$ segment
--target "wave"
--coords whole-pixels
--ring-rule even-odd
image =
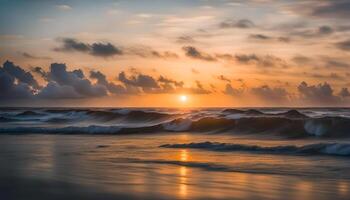
[[[195,143],[175,144],[166,144],[159,146],[165,148],[184,148],[201,149],[213,151],[224,151],[233,152],[237,151],[256,152],[260,153],[283,154],[298,154],[319,155],[329,155],[346,156],[350,156],[350,144],[342,143],[324,143],[310,144],[302,146],[295,146],[291,145],[283,146],[274,146],[270,147],[253,145],[237,144],[222,143],[210,142],[203,142],[199,143]]]
[[[0,133],[58,133],[61,131],[64,133],[98,133],[102,134],[133,133],[140,133],[145,132],[150,133],[162,131],[169,132],[228,132],[254,134],[271,134],[280,135],[289,138],[314,137],[326,137],[333,138],[350,137],[350,119],[343,117],[327,117],[313,118],[305,115],[296,110],[292,110],[276,113],[264,113],[258,110],[251,109],[249,110],[227,109],[213,112],[204,110],[181,113],[152,110],[112,109],[35,109],[12,112],[7,111],[0,114],[0,122],[4,125],[8,124],[12,126],[6,126],[0,127]],[[241,117],[231,117],[235,114],[239,114]],[[67,127],[62,127],[65,123]],[[119,127],[118,131],[115,127]],[[23,128],[21,124],[25,125]],[[35,125],[39,127],[32,127]]]
[[[313,118],[301,119],[293,119],[278,117],[259,117],[232,119],[213,117],[206,117],[196,120],[191,120],[187,118],[179,118],[169,121],[162,122],[151,125],[146,123],[140,124],[135,124],[127,126],[102,125],[78,126],[56,127],[23,127],[19,126],[6,128],[7,127],[0,127],[0,133],[61,133],[84,134],[84,133],[115,134],[144,133],[169,132],[182,132],[186,131],[191,132],[219,132],[249,134],[271,134],[278,135],[289,138],[316,137],[336,138],[349,137],[350,123],[350,119],[337,117],[330,117],[314,119]],[[147,116],[146,119],[159,119],[158,115],[151,114],[154,118]],[[69,123],[61,119],[51,118],[58,123],[60,119],[62,123]]]
[[[308,118],[308,116],[299,112],[300,111],[295,110],[291,110],[284,112],[274,114],[268,113],[264,113],[260,111],[253,109],[244,110],[234,109],[226,109],[221,112],[228,114],[241,114],[253,116],[273,116],[277,117],[296,118]]]

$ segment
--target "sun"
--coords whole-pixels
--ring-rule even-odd
[[[180,95],[179,98],[180,101],[184,103],[187,102],[188,98],[186,95]]]

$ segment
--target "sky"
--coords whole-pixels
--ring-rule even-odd
[[[350,0],[301,0],[297,1],[285,0],[107,0],[96,1],[88,0],[0,0],[0,106],[38,106],[161,107],[261,107],[350,106],[350,21]],[[181,95],[187,95],[187,102],[179,101]]]

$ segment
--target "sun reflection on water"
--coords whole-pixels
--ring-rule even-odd
[[[189,157],[188,154],[188,150],[186,149],[182,149],[180,155],[180,161],[186,162],[186,160],[187,162]]]

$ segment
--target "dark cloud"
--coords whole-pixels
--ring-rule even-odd
[[[342,41],[335,44],[338,49],[346,51],[350,51],[350,40],[344,40],[346,41]]]
[[[305,82],[302,82],[298,87],[297,89],[300,94],[301,99],[312,103],[316,102],[321,103],[334,103],[339,102],[339,97],[334,95],[334,92],[331,86],[326,82],[322,84],[314,85],[309,85]]]
[[[95,56],[108,57],[116,55],[121,55],[124,53],[121,50],[110,43],[93,43],[91,46],[91,54]]]
[[[38,82],[34,79],[33,75],[29,72],[27,72],[20,67],[15,65],[11,62],[10,61],[6,61],[3,65],[3,67],[2,69],[11,76],[15,78],[20,82],[25,83],[32,87],[36,89],[40,88]]]
[[[118,79],[119,81],[126,85],[130,85],[135,87],[139,87],[145,92],[151,92],[152,90],[156,90],[160,88],[160,87],[157,82],[152,76],[141,74],[132,75],[128,77],[127,76],[125,72],[121,72],[120,74],[119,72]]]
[[[61,85],[55,82],[49,82],[40,92],[38,95],[40,98],[49,99],[69,99],[82,98],[83,96],[77,93],[73,87],[66,85]]]
[[[23,98],[31,98],[36,90],[33,90],[33,86],[26,82],[23,82],[15,77],[12,73],[8,73],[8,71],[4,69],[5,63],[1,69],[0,67],[0,100],[14,99]]]
[[[178,55],[175,53],[167,51],[161,52],[156,51],[152,51],[151,54],[153,57],[166,59],[171,58],[176,59],[174,58],[178,58]]]
[[[110,43],[91,43],[93,44],[84,43],[72,38],[64,38],[59,41],[62,42],[62,46],[58,48],[56,48],[53,50],[65,52],[74,51],[83,53],[87,53],[94,56],[101,57],[109,57],[117,55],[121,55],[123,54],[122,50]]]
[[[246,19],[242,19],[237,21],[235,20],[227,20],[223,22],[222,21],[219,25],[220,28],[240,28],[244,29],[251,28],[255,27],[255,24],[250,20]]]
[[[97,80],[97,84],[105,86],[109,92],[109,93],[114,94],[132,94],[139,93],[135,90],[130,90],[130,88],[127,88],[121,85],[116,84],[108,81],[105,75],[102,73],[98,71],[90,71],[90,78],[93,79]]]
[[[208,61],[216,61],[216,58],[210,55],[200,51],[196,48],[192,46],[185,46],[182,48],[185,52],[186,56],[190,57],[191,58],[203,60]]]
[[[289,101],[289,95],[287,91],[283,88],[275,87],[277,88],[271,88],[271,87],[267,85],[262,85],[264,86],[253,88],[251,89],[251,93],[259,97],[260,99],[273,102],[279,102],[284,103]]]
[[[318,0],[301,0],[295,2],[289,6],[290,10],[298,14],[301,14],[314,17],[325,18],[331,18],[346,19],[350,17],[349,8],[350,10],[350,2],[347,0],[322,0],[321,2]]]
[[[270,40],[273,38],[271,37],[266,35],[260,34],[250,34],[249,37],[250,39],[259,40]]]
[[[50,71],[46,73],[47,78],[48,82],[47,86],[38,94],[39,97],[50,98],[59,98],[57,94],[62,94],[62,98],[78,98],[95,97],[99,97],[107,95],[107,89],[103,85],[97,84],[93,84],[85,77],[84,73],[80,70],[67,71],[67,68],[65,64],[53,63],[50,67]]]
[[[143,74],[136,71],[132,71],[132,75],[127,76],[125,72],[124,71],[119,74],[118,79],[118,80],[124,84],[126,88],[131,87],[136,88],[138,91],[139,89],[144,93],[158,94],[163,93],[173,93],[178,92],[183,90],[187,90],[182,86],[184,86],[184,82],[171,79],[164,76],[159,76],[159,78],[153,77],[149,75]]]
[[[88,44],[81,42],[78,41],[78,40],[70,38],[64,38],[60,40],[63,44],[62,43],[62,47],[58,48],[56,48],[56,50],[61,51],[72,51],[87,52],[91,51],[91,46]]]
[[[26,58],[30,59],[45,60],[51,60],[52,58],[45,56],[38,56],[34,55],[24,52],[22,52],[21,55]]]

